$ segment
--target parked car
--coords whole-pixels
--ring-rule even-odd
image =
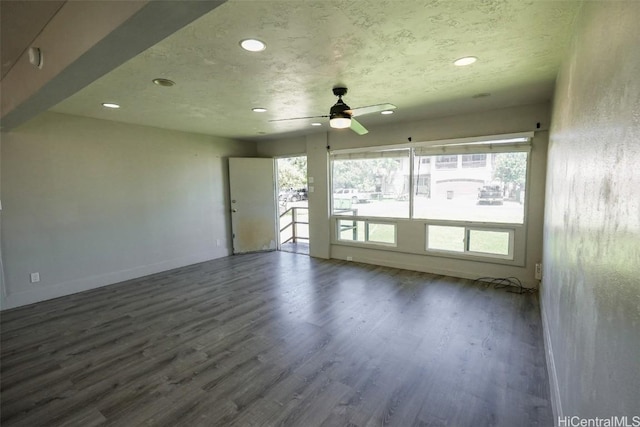
[[[350,188],[343,188],[337,189],[334,193],[334,199],[350,199],[354,203],[363,203],[368,202],[371,198],[371,193],[362,192],[356,189]]]
[[[296,201],[301,201],[308,200],[308,192],[306,188],[301,188],[297,190],[294,190],[294,192],[291,196],[291,201],[295,202]]]
[[[278,198],[280,202],[295,202],[299,201],[308,200],[308,193],[306,188],[302,188],[300,189],[292,189],[284,190],[280,191]]]
[[[498,185],[486,185],[478,189],[478,204],[492,204],[503,205],[503,193],[501,187]]]

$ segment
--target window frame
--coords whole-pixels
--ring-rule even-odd
[[[398,226],[397,222],[390,220],[380,220],[376,217],[344,216],[337,216],[335,219],[335,235],[336,241],[351,244],[358,244],[370,246],[371,245],[378,245],[396,248],[398,240]],[[364,240],[343,239],[341,235],[342,231],[341,221],[346,221],[355,223],[360,222],[364,222]],[[393,226],[393,243],[370,240],[369,238],[370,234],[369,228],[371,224],[378,225],[389,225]]]
[[[524,266],[526,257],[529,199],[531,183],[532,143],[534,132],[522,132],[513,134],[463,138],[406,144],[366,147],[333,151],[329,157],[329,218],[334,230],[334,237],[330,244],[350,246],[368,247],[399,252],[494,263],[518,266]],[[525,179],[525,185],[523,189],[523,218],[521,223],[500,223],[473,221],[447,220],[419,218],[414,217],[414,194],[417,177],[414,169],[416,157],[433,156],[445,154],[479,154],[506,153],[508,152],[527,152]],[[382,217],[335,215],[333,205],[333,154],[338,153],[363,153],[398,150],[409,148],[409,217]],[[339,220],[357,220],[377,223],[394,224],[394,244],[348,240],[341,239],[339,233]],[[460,226],[465,228],[465,252],[428,249],[428,225]],[[481,231],[509,232],[509,244],[508,255],[495,254],[468,250],[469,233],[476,230]],[[423,233],[424,241],[421,250],[415,246],[415,242],[399,245],[404,236],[408,236],[407,230],[415,230],[411,235],[418,231],[419,224],[423,224]],[[424,148],[429,150],[429,154],[425,154]],[[434,168],[436,162],[431,162]]]
[[[457,224],[453,224],[446,222],[439,221],[438,223],[425,222],[425,251],[429,253],[444,254],[455,257],[470,256],[475,256],[499,259],[503,260],[514,261],[515,255],[515,239],[516,229],[512,227],[503,227],[501,228],[484,225],[475,225],[475,223]],[[470,250],[470,236],[472,231],[502,232],[508,234],[508,251],[506,255],[477,251]],[[463,250],[459,251],[429,248],[429,226],[463,228]]]
[[[354,216],[354,212],[348,213],[353,209],[345,209],[340,213],[336,213],[336,209],[335,194],[344,194],[345,188],[340,187],[334,190],[334,177],[335,169],[334,161],[357,160],[366,160],[384,158],[398,159],[403,158],[408,159],[410,168],[409,173],[409,178],[413,173],[413,148],[403,144],[398,146],[384,147],[379,148],[373,147],[358,149],[339,150],[340,154],[337,159],[335,152],[328,157],[329,165],[329,177],[328,184],[330,217],[341,218]],[[413,184],[409,181],[409,204],[406,216],[398,217],[374,216],[368,216],[365,218],[372,218],[376,220],[389,220],[392,222],[397,219],[410,219],[412,210],[413,209],[411,192],[413,191]],[[393,154],[406,152],[406,155],[395,155]],[[359,215],[361,218],[366,216]],[[362,193],[368,193],[366,190]]]

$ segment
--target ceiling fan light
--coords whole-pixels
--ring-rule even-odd
[[[330,127],[337,129],[342,129],[349,128],[351,125],[351,118],[345,117],[335,117],[330,119]]]

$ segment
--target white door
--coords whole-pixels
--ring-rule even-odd
[[[277,232],[275,183],[274,160],[262,158],[229,158],[229,172],[231,207],[233,254],[263,251],[272,251],[277,249]]]

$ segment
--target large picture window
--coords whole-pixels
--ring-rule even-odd
[[[485,257],[521,263],[525,245],[525,208],[531,132],[500,137],[473,138],[412,144],[398,149],[394,146],[368,150],[360,149],[342,151],[331,155],[332,207],[338,241],[391,245],[400,249],[406,246],[396,236],[396,228],[419,221],[426,225],[424,250],[434,255],[460,257]]]
[[[415,183],[413,210],[413,218],[482,222],[523,224],[524,218],[524,201],[528,152],[498,152],[461,155],[461,161],[448,168],[438,168],[438,158],[456,156],[446,156],[416,155],[414,171],[416,179]],[[425,158],[435,160],[436,168],[428,167],[435,162],[423,162]]]
[[[410,181],[410,150],[408,149],[351,153],[332,156],[332,211],[334,215],[398,218],[408,218],[410,213],[409,203]]]

